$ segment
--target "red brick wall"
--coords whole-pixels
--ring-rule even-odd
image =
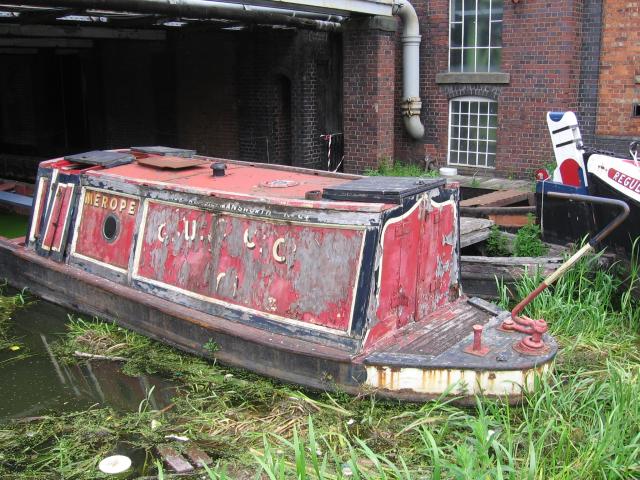
[[[510,84],[471,84],[457,85],[435,84],[435,74],[448,72],[448,42],[449,0],[413,0],[420,19],[422,35],[421,76],[422,116],[426,129],[424,144],[412,141],[402,127],[402,120],[396,107],[396,159],[419,163],[427,153],[441,166],[446,165],[448,141],[448,101],[458,96],[482,96],[497,100],[499,129],[495,170],[457,167],[462,171],[528,178],[532,171],[552,159],[552,150],[544,114],[550,110],[577,109],[580,56],[580,28],[581,0],[567,0],[559,3],[539,0],[524,0],[517,4],[508,1],[504,2],[502,72],[510,74]],[[400,55],[398,55],[397,83],[401,81]],[[400,101],[401,89],[399,84],[396,94],[396,103]]]
[[[640,2],[624,0],[606,0],[604,4],[601,55],[601,64],[599,80],[599,96],[596,133],[600,135],[621,136],[629,135],[634,136],[640,135],[640,118],[631,118],[632,104],[640,102],[640,84],[635,83],[635,77],[640,75]]]
[[[396,106],[394,101],[396,44],[394,32],[371,28],[369,24],[352,23],[346,27],[343,36],[343,55],[344,67],[343,88],[344,156],[344,172],[361,172],[369,168],[375,168],[382,159],[393,159],[394,150],[394,113]]]

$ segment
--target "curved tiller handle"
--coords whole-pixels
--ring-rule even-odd
[[[520,342],[515,348],[523,353],[534,355],[546,351],[542,336],[549,328],[544,320],[533,320],[527,317],[518,317],[525,307],[543,291],[561,277],[582,257],[587,253],[591,251],[628,217],[630,210],[628,205],[622,200],[585,195],[556,192],[548,192],[547,195],[554,198],[586,202],[601,205],[616,207],[621,209],[619,214],[555,271],[548,276],[538,287],[531,292],[518,304],[514,308],[511,313],[511,318],[505,319],[500,328],[504,330],[526,333],[531,335]]]

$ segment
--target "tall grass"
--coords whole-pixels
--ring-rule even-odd
[[[167,442],[165,434],[183,434],[216,459],[214,464],[194,478],[227,479],[405,479],[627,479],[640,478],[640,360],[638,352],[639,308],[629,291],[638,283],[635,271],[627,278],[617,278],[613,270],[596,269],[598,258],[585,260],[527,308],[526,315],[545,318],[562,347],[553,372],[538,383],[519,406],[478,398],[475,408],[457,408],[446,399],[422,404],[404,404],[368,397],[356,398],[340,393],[310,393],[243,372],[225,368],[179,352],[111,324],[72,320],[70,333],[58,351],[87,350],[130,358],[123,368],[130,373],[157,372],[179,383],[180,392],[170,409],[154,412],[146,401],[138,411],[124,413],[101,407],[66,415],[51,414],[38,421],[0,426],[0,478],[98,478],[96,463],[124,442],[154,458],[156,446]],[[161,463],[150,460],[142,473],[171,479]],[[517,285],[517,296],[528,293],[540,279],[525,277]]]

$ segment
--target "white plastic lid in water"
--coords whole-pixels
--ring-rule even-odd
[[[440,175],[445,176],[453,176],[457,175],[457,168],[447,167],[441,167],[439,170]]]
[[[100,462],[98,467],[101,472],[109,474],[118,474],[123,472],[130,468],[132,463],[131,459],[123,455],[114,455],[105,458]]]

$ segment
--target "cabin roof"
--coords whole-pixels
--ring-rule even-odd
[[[267,202],[271,204],[323,209],[372,212],[378,212],[398,206],[381,202],[360,202],[321,200],[307,200],[304,195],[310,191],[321,191],[326,188],[342,185],[360,177],[353,175],[343,175],[334,173],[264,164],[259,164],[218,159],[209,159],[201,165],[178,169],[159,168],[140,164],[136,162],[105,169],[90,169],[84,173],[89,176],[115,181],[153,186],[163,189],[238,200]],[[226,167],[225,175],[219,177],[213,176],[211,167],[212,163],[224,163]]]

